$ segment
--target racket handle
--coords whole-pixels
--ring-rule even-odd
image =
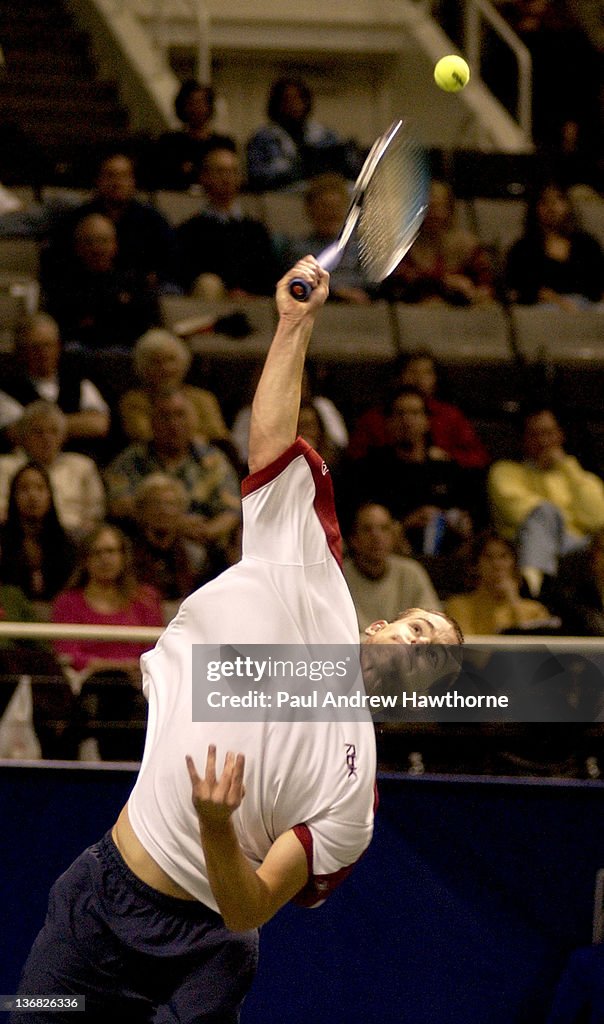
[[[290,281],[289,290],[290,294],[296,301],[303,302],[307,301],[312,291],[311,285],[303,279],[295,278]]]

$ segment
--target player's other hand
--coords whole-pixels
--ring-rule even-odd
[[[218,779],[216,775],[216,746],[209,745],[204,777],[199,776],[191,755],[186,755],[186,763],[192,786],[192,801],[201,825],[209,828],[222,826],[226,824],[235,810],[239,807],[245,794],[245,788],[243,782],[245,763],[244,755],[227,752],[222,772]]]
[[[279,315],[295,321],[300,321],[310,314],[314,314],[325,302],[329,293],[329,273],[321,268],[316,260],[311,254],[296,263],[294,267],[284,275],[278,283],[276,293],[276,299]],[[307,301],[300,302],[293,298],[289,291],[289,284],[295,278],[301,278],[307,281],[313,289]]]

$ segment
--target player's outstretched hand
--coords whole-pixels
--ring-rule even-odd
[[[216,746],[209,745],[204,778],[200,776],[190,755],[186,755],[186,763],[192,786],[192,800],[201,824],[208,827],[224,825],[241,803],[245,794],[245,788],[243,782],[245,763],[244,755],[227,752],[222,773],[217,780],[216,773]]]
[[[312,255],[308,255],[296,263],[294,267],[284,275],[277,285],[276,296],[277,307],[280,316],[293,320],[300,321],[310,314],[314,315],[319,307],[325,303],[329,293],[329,273],[321,268],[316,260]],[[313,289],[307,301],[300,302],[293,298],[289,291],[289,284],[295,278],[301,278],[307,281]]]

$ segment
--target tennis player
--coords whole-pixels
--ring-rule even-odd
[[[250,433],[250,474],[243,484],[243,560],[186,599],[153,650],[142,658],[143,687],[149,703],[149,723],[142,765],[132,793],[112,830],[73,863],[52,887],[46,921],[33,946],[20,983],[21,994],[85,994],[87,1024],[106,1024],[111,1018],[158,1024],[234,1024],[256,968],[258,928],[292,898],[309,907],[319,904],[345,878],[368,845],[372,836],[376,761],[372,722],[192,722],[192,644],[357,644],[358,636],[354,607],[340,568],[340,536],[327,466],[296,433],[302,371],[315,317],[328,296],[328,274],[307,256],[276,287],[279,322],[254,399]],[[453,623],[441,614],[415,609],[392,625],[380,620],[371,626],[368,641],[404,644],[458,643]],[[293,301],[287,286],[294,276],[305,278],[314,288],[307,303]],[[59,1012],[37,1012],[36,1023],[68,1020]],[[13,1024],[31,1019],[14,1012]]]

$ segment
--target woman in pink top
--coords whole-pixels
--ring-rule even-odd
[[[102,523],[91,533],[82,546],[80,557],[69,586],[58,594],[53,604],[52,621],[59,623],[70,623],[130,626],[163,626],[163,616],[159,593],[151,587],[138,582],[133,570],[129,541],[118,528]],[[131,668],[138,673],[138,660],[143,652],[153,646],[151,642],[143,644],[116,640],[105,641],[95,640],[66,639],[56,642],[56,651],[69,660],[70,666],[76,671],[89,673],[96,670],[114,667]]]

